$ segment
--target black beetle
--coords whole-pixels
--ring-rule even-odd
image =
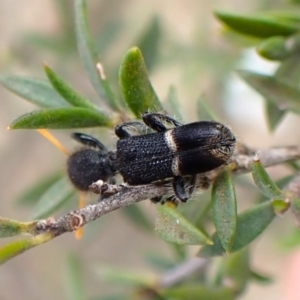
[[[235,150],[236,139],[230,129],[220,123],[212,121],[201,121],[183,125],[171,117],[162,114],[145,112],[142,116],[144,123],[138,122],[129,122],[116,126],[115,133],[119,138],[116,151],[108,151],[103,144],[96,139],[85,134],[74,133],[72,138],[89,147],[78,151],[71,155],[68,160],[68,174],[74,186],[81,190],[88,190],[91,184],[99,180],[110,183],[114,183],[114,177],[118,172],[122,175],[124,182],[133,185],[145,184],[173,177],[173,187],[176,197],[185,202],[191,196],[195,183],[196,174],[207,172],[227,163]],[[185,177],[189,177],[189,187],[186,186]],[[133,129],[143,134],[132,135]],[[173,128],[166,128],[167,123],[172,124]],[[151,133],[147,133],[149,128],[153,129]]]

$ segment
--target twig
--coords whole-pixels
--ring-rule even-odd
[[[100,217],[108,213],[123,207],[148,199],[158,196],[162,196],[170,191],[170,187],[157,184],[149,184],[151,185],[129,186],[122,186],[121,191],[117,194],[102,200],[95,204],[89,205],[79,210],[75,210],[57,219],[51,218],[37,222],[36,227],[35,234],[38,234],[51,231],[54,236],[58,236],[66,232],[71,232]]]
[[[165,273],[159,278],[158,284],[160,288],[168,288],[182,281],[196,272],[201,270],[206,267],[210,259],[206,258],[195,257],[186,261]]]
[[[165,195],[172,192],[171,185],[164,183],[155,183],[146,185],[134,186],[121,186],[121,191],[117,194],[104,199],[97,203],[86,207],[82,209],[73,211],[57,219],[53,218],[38,221],[34,233],[35,235],[46,232],[51,232],[53,236],[58,236],[66,232],[74,231],[88,223],[114,210],[148,199]],[[260,150],[256,151],[248,148],[243,145],[239,145],[236,152],[229,163],[229,166],[235,175],[243,173],[250,172],[251,168],[251,164],[256,152],[262,163],[266,167],[282,163],[300,158],[300,148],[295,146],[291,147],[272,148],[267,150]],[[224,168],[224,166],[209,172],[198,175],[197,188],[207,189]]]
[[[300,158],[300,147],[296,146],[289,146],[287,147],[273,148],[265,150],[252,151],[251,155],[243,154],[238,153],[233,156],[232,160],[236,163],[236,167],[233,172],[238,173],[251,172],[251,165],[253,161],[255,154],[257,154],[263,166],[267,167],[283,163],[288,161],[295,160]]]

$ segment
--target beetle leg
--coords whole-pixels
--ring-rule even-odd
[[[102,180],[99,180],[93,183],[89,186],[89,190],[96,194],[100,194],[101,195],[105,197],[103,198],[107,198],[107,196],[109,196],[114,195],[120,192],[124,187],[124,185],[119,185],[111,184]],[[103,197],[100,197],[100,201],[102,198]]]
[[[155,204],[160,203],[162,205],[163,205],[168,202],[171,202],[174,203],[177,207],[178,203],[178,198],[177,198],[173,195],[171,196],[162,196],[151,198],[150,199],[151,202]]]
[[[140,122],[135,121],[131,122],[127,122],[116,126],[115,129],[115,134],[121,139],[127,138],[133,135],[132,133],[135,131],[136,133],[141,134],[146,134],[148,130],[149,131],[147,127],[142,123]]]
[[[142,118],[145,124],[149,127],[158,132],[163,132],[167,130],[167,128],[163,123],[163,122],[171,124],[175,126],[176,127],[183,125],[182,124],[176,120],[166,115],[161,114],[159,113],[155,113],[145,112],[144,114],[143,112]]]
[[[93,147],[97,148],[102,151],[106,152],[107,150],[107,149],[100,141],[93,137],[89,135],[82,133],[72,133],[72,138],[74,139],[78,142],[84,145]]]
[[[157,197],[150,198],[150,200],[151,202],[156,204],[161,202],[163,197],[161,196],[155,196]]]
[[[173,180],[173,187],[176,197],[182,201],[182,202],[186,202],[191,196],[195,186],[196,176],[197,175],[191,175],[188,181],[188,187],[183,177],[181,176],[175,176]]]
[[[189,195],[189,199],[190,198],[194,190],[196,183],[196,181],[197,175],[193,175],[189,176],[189,177],[186,184],[188,184],[187,187],[186,186]]]

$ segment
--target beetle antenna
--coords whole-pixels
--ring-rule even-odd
[[[47,130],[45,129],[37,129],[38,132],[42,135],[49,141],[53,144],[64,153],[69,156],[70,156],[70,154],[68,150]]]

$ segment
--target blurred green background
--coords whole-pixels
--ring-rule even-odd
[[[160,33],[158,43],[152,53],[143,52],[149,63],[150,77],[155,90],[162,101],[166,100],[171,86],[175,86],[179,101],[183,108],[184,122],[190,122],[197,119],[196,101],[200,96],[211,106],[225,124],[229,125],[241,141],[254,148],[264,148],[276,145],[296,144],[299,139],[299,119],[289,114],[271,137],[264,119],[262,99],[235,78],[234,69],[241,68],[254,69],[266,73],[273,68],[273,64],[258,59],[253,50],[244,51],[239,40],[224,31],[213,15],[213,10],[217,8],[243,13],[250,13],[258,10],[290,7],[288,1],[246,1],[222,0],[208,1],[202,0],[104,1],[88,0],[88,8],[90,23],[106,73],[114,88],[118,91],[118,70],[121,59],[127,49],[141,42],[143,35],[151,26]],[[73,234],[67,234],[23,254],[0,267],[0,299],[74,299],[69,295],[68,262],[72,253],[80,257],[83,284],[88,300],[127,288],[104,282],[99,275],[102,265],[150,273],[154,272],[142,257],[148,253],[155,252],[171,255],[169,246],[154,234],[147,234],[130,221],[118,210],[85,227],[85,237],[80,241],[76,241]],[[42,64],[46,62],[78,90],[95,101],[97,97],[91,86],[77,53],[73,28],[73,10],[72,1],[36,0],[21,1],[0,0],[0,71],[45,79]],[[17,205],[15,200],[27,188],[42,177],[64,167],[66,156],[34,131],[7,131],[6,127],[15,118],[36,108],[1,87],[0,92],[1,105],[0,116],[0,215],[19,220],[30,220],[31,208]],[[253,265],[276,278],[276,282],[267,286],[252,284],[241,299],[283,299],[289,254],[280,250],[274,238],[287,232],[290,216],[285,215],[286,222],[275,222],[259,242],[254,244]],[[239,187],[236,192],[241,209],[257,196],[255,187],[250,191]],[[99,136],[112,148],[116,140],[112,131],[90,129],[85,132]],[[77,145],[70,139],[70,131],[53,131],[68,149],[76,149]],[[139,204],[148,214],[154,228],[155,205],[145,201]],[[286,170],[279,167],[268,169],[274,178]],[[188,247],[192,256],[199,247]],[[77,202],[69,203],[69,208],[76,208]],[[0,245],[7,243],[5,239],[0,241]],[[91,195],[89,201],[96,201]]]

